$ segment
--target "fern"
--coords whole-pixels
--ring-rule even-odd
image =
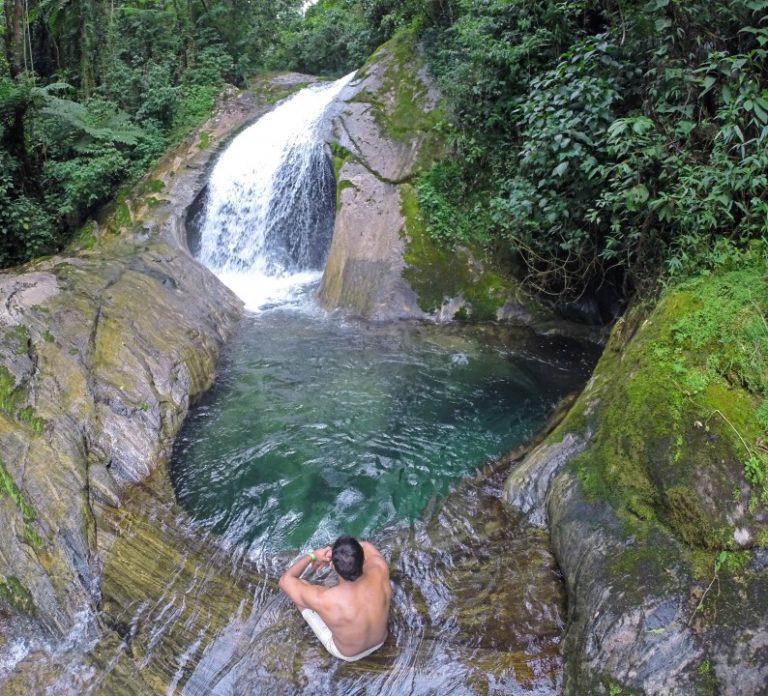
[[[129,146],[137,145],[143,130],[130,122],[129,116],[124,112],[117,110],[99,112],[90,110],[87,105],[47,94],[45,105],[40,110],[42,114],[66,123],[80,138],[75,147],[79,150],[85,151],[95,141],[102,144],[113,144],[117,143]]]

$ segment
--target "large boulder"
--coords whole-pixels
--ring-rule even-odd
[[[535,523],[549,522],[555,552],[566,579],[569,601],[566,640],[566,694],[658,693],[762,694],[768,681],[768,458],[765,441],[768,370],[768,301],[762,246],[746,253],[739,267],[696,278],[667,291],[651,311],[636,307],[617,323],[595,373],[566,420],[507,480],[505,498]]]
[[[433,129],[439,115],[439,95],[409,37],[402,35],[381,47],[342,94],[333,125],[333,148],[335,169],[337,173],[337,212],[332,243],[319,292],[320,301],[328,308],[341,308],[369,318],[383,319],[424,316],[415,293],[403,277],[405,247],[402,189],[414,174],[430,164],[441,140]]]
[[[416,178],[448,153],[440,126],[444,105],[439,91],[427,70],[419,48],[410,32],[404,31],[382,46],[359,72],[340,97],[332,129],[332,149],[337,182],[337,212],[331,247],[318,296],[325,308],[338,309],[374,320],[409,318],[503,320],[526,322],[552,316],[524,292],[508,273],[496,272],[482,254],[469,248],[448,249],[434,242],[425,231],[415,186]]]

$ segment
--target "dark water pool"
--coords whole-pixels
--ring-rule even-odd
[[[341,531],[365,537],[386,525],[416,519],[431,499],[445,495],[451,484],[509,448],[529,439],[541,428],[560,398],[586,381],[595,356],[571,339],[538,336],[528,329],[445,327],[412,323],[380,325],[334,319],[311,312],[283,308],[247,316],[223,358],[217,384],[191,412],[176,444],[171,472],[178,499],[197,520],[257,557],[278,551],[328,543]]]

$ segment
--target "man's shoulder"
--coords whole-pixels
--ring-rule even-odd
[[[369,542],[362,542],[364,553],[365,564],[369,563],[383,566],[384,568],[388,568],[387,561],[379,550]]]

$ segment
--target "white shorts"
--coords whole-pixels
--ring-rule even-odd
[[[335,645],[331,631],[320,616],[314,611],[308,608],[301,610],[302,616],[326,649],[333,656],[345,661],[351,662],[359,660],[371,654],[382,646],[383,642],[354,656],[347,656],[342,654]]]

